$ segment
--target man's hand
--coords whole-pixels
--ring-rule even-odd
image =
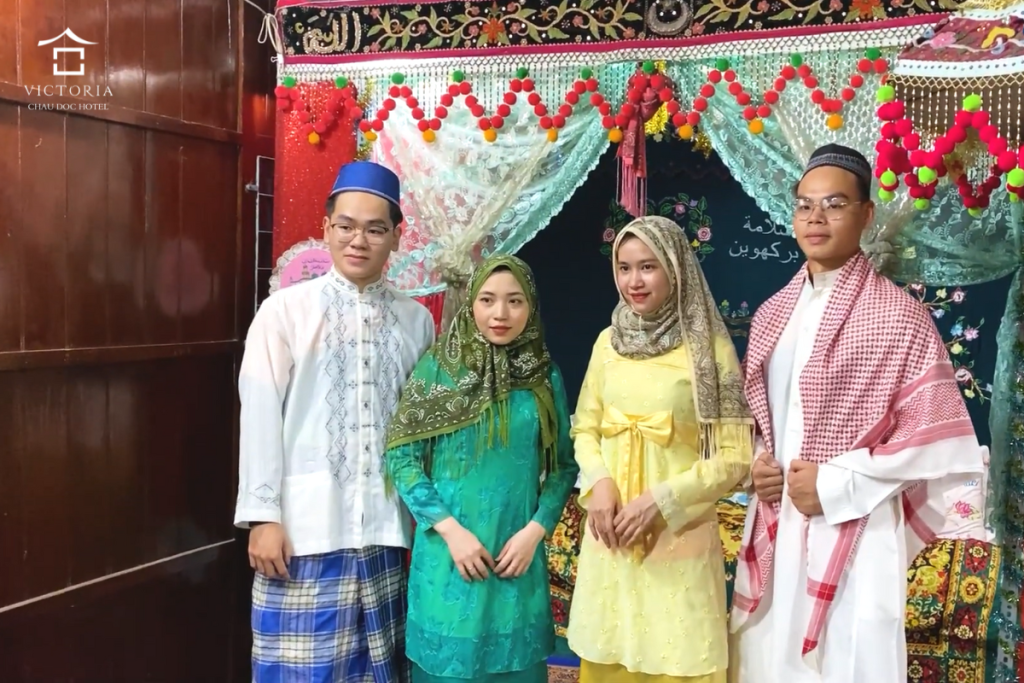
[[[532,521],[509,539],[497,557],[497,565],[494,570],[499,577],[506,578],[512,578],[520,576],[528,569],[533,559],[537,547],[546,535],[545,529],[538,522]]]
[[[784,479],[781,465],[766,451],[762,451],[755,461],[752,468],[751,473],[755,491],[760,501],[772,503],[781,499]]]
[[[249,538],[248,551],[250,565],[253,569],[271,579],[276,578],[285,579],[289,578],[287,566],[293,554],[293,550],[281,524],[275,523],[261,523],[251,529]]]
[[[489,575],[488,568],[493,569],[495,564],[491,556],[474,535],[460,524],[452,516],[434,525],[434,529],[440,534],[445,541],[454,562],[462,578],[468,582],[475,580],[484,581]]]
[[[795,460],[790,463],[788,493],[795,507],[803,514],[809,516],[822,514],[822,510],[816,487],[816,483],[818,471],[818,464],[801,460]]]
[[[629,547],[644,541],[647,534],[658,521],[663,521],[662,515],[649,489],[624,506],[614,519],[615,531],[622,547]]]
[[[594,484],[588,504],[588,524],[590,532],[609,549],[617,548],[619,544],[615,528],[614,520],[621,509],[621,498],[615,482],[611,478],[605,477]]]

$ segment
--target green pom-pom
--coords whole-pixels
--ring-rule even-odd
[[[715,68],[720,71],[724,71],[729,69],[730,64],[728,59],[724,58],[718,58],[715,62]]]
[[[881,58],[881,50],[878,48],[868,48],[865,53],[865,56],[872,61]]]
[[[335,79],[335,86],[340,89],[344,88],[348,85],[349,81],[346,77],[339,77]]]
[[[930,208],[931,203],[929,199],[923,198],[917,198],[914,203],[915,209],[920,211],[924,211]]]
[[[464,73],[460,70],[455,70],[452,74],[452,80],[456,83],[462,82],[465,78]]]
[[[1011,203],[1015,203],[1020,202],[1020,196],[1015,193],[1011,192],[1010,194],[1009,192],[1009,199]]]
[[[1008,185],[1015,187],[1024,187],[1024,169],[1017,167],[1008,172],[1007,179]]]
[[[525,79],[530,71],[525,67],[519,67],[516,71],[515,78],[521,79]]]
[[[928,167],[923,167],[918,170],[918,179],[923,184],[928,184],[933,182],[937,179],[937,175],[936,171]]]
[[[650,60],[645,60],[642,65],[642,70],[644,73],[649,75],[654,73],[655,67],[654,62]]]
[[[401,85],[404,81],[404,75],[400,73],[394,73],[391,78],[391,82],[396,85]]]
[[[580,77],[583,79],[590,79],[593,75],[593,70],[588,67],[583,67],[580,72]]]
[[[963,109],[970,112],[975,112],[980,110],[982,106],[982,99],[980,95],[972,94],[964,98],[963,103]]]
[[[800,67],[803,63],[802,55],[798,53],[793,53],[790,57],[790,64],[795,68]]]
[[[295,86],[297,82],[295,78],[291,76],[287,76],[282,80],[282,84],[286,87],[290,88]]]
[[[977,218],[981,216],[984,211],[980,208],[974,207],[967,210],[969,215],[975,218]]]
[[[878,196],[881,201],[886,202],[893,200],[895,196],[894,192],[880,188],[878,191]]]
[[[896,184],[897,180],[896,174],[891,170],[885,170],[882,174],[879,180],[884,185],[890,186]]]
[[[876,93],[876,100],[880,103],[884,103],[893,101],[896,98],[894,86],[886,84],[880,87]]]

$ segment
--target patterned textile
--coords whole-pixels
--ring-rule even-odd
[[[289,565],[290,581],[268,579],[259,573],[255,577],[252,596],[252,620],[253,642],[252,663],[254,683],[407,683],[410,679],[409,665],[405,655],[406,589],[407,574],[404,548],[372,547],[293,558]]]
[[[809,361],[801,376],[800,391],[804,404],[806,433],[801,451],[803,458],[819,464],[856,449],[870,449],[871,456],[890,458],[894,476],[901,467],[915,468],[910,458],[934,458],[921,448],[961,438],[960,450],[980,452],[966,407],[960,394],[945,347],[926,311],[900,288],[874,271],[866,257],[860,253],[841,268]],[[764,365],[788,322],[808,275],[804,266],[789,285],[764,304],[754,317],[746,362],[748,399],[769,451],[773,442],[764,371]],[[758,606],[771,570],[780,504],[758,503],[750,538],[744,541],[734,597],[733,627],[735,631]],[[809,562],[807,589],[815,603],[802,648],[805,655],[816,648],[841,577],[852,558],[867,518],[838,524],[833,537],[819,541],[834,546],[821,562]],[[907,527],[921,543],[909,546],[911,556],[933,539],[943,523],[944,504],[938,487],[922,482],[906,490],[902,498]],[[929,495],[938,493],[940,499],[935,506]],[[869,359],[862,352],[864,348],[874,349]]]
[[[497,416],[503,442],[507,442],[507,403],[510,393],[516,389],[532,389],[537,405],[546,472],[555,465],[554,448],[557,428],[553,392],[549,376],[551,360],[545,345],[537,290],[533,273],[527,264],[514,256],[497,255],[489,258],[476,268],[470,281],[467,300],[458,310],[449,330],[430,349],[437,363],[419,363],[405,387],[395,415],[389,426],[387,440],[388,449],[454,432],[483,418],[481,433],[488,433],[488,445],[493,445],[493,414]],[[478,328],[473,315],[473,303],[487,280],[499,267],[509,270],[523,289],[530,311],[524,331],[509,344],[502,346],[489,343]],[[454,383],[444,380],[446,374]],[[467,465],[474,461],[466,457]]]
[[[998,634],[996,628],[989,629],[999,591],[1001,548],[980,541],[939,539],[917,556],[908,571],[907,634],[908,662],[908,680],[914,683],[978,682],[983,683],[994,668],[985,666],[994,661],[998,650]]]
[[[616,255],[623,240],[631,236],[638,238],[653,252],[668,275],[671,293],[656,313],[642,317],[633,312],[620,291],[620,300],[612,313],[611,344],[617,353],[628,358],[641,359],[659,356],[673,350],[685,342],[693,369],[694,404],[701,429],[701,457],[709,457],[713,451],[708,428],[712,423],[753,424],[743,391],[743,377],[738,373],[726,373],[723,369],[729,365],[716,355],[716,338],[728,339],[729,335],[684,231],[676,223],[665,217],[653,216],[636,219],[619,232],[612,249],[613,272],[617,273]],[[734,348],[729,344],[730,353],[736,354]]]

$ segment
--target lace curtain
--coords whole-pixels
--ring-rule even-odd
[[[530,106],[521,101],[515,105],[493,143],[485,141],[476,119],[462,105],[451,109],[433,143],[426,143],[417,127],[405,123],[385,126],[374,146],[377,160],[395,170],[403,180],[403,203],[408,221],[401,249],[390,262],[388,277],[402,290],[417,297],[447,289],[442,326],[446,324],[464,296],[464,286],[475,263],[494,253],[514,253],[549,223],[596,166],[609,143],[599,117],[587,107],[567,120],[554,143],[549,141]],[[502,92],[508,86],[504,75],[490,83],[475,82],[475,91]],[[627,67],[610,67],[604,77],[614,76],[615,71],[629,72]]]

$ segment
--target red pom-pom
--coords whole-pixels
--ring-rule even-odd
[[[491,122],[486,118],[480,118],[478,121],[478,125],[481,130],[485,131],[491,128]]]
[[[414,119],[417,120],[423,119],[425,115],[423,111],[417,107],[417,108],[412,109],[411,114]]]
[[[478,106],[479,103],[476,97],[472,95],[470,95],[466,97],[465,96],[464,101],[465,105],[471,110]]]
[[[784,90],[786,86],[786,80],[780,77],[775,80],[773,86],[775,91],[780,92]]]
[[[812,72],[810,66],[806,64],[803,64],[797,68],[797,74],[800,78],[805,79],[809,77]]]
[[[687,114],[687,122],[691,127],[696,126],[700,123],[701,117],[699,113],[694,111]]]
[[[677,128],[678,128],[686,123],[686,116],[680,112],[672,116],[672,125]]]
[[[417,122],[418,131],[423,132],[429,130],[430,126],[429,121],[424,119]]]
[[[586,87],[587,91],[592,92],[596,92],[599,86],[597,79],[593,77],[586,79]]]
[[[913,123],[908,119],[904,118],[895,122],[895,129],[898,136],[902,138],[913,132]]]
[[[881,136],[886,139],[891,140],[897,137],[896,131],[895,124],[891,122],[886,122],[881,127]]]
[[[567,102],[571,105],[576,105],[580,100],[580,96],[574,91],[570,91],[566,93],[565,100]],[[597,96],[600,97],[600,93],[594,93],[591,97]],[[597,101],[600,102],[600,99]]]
[[[503,97],[504,102],[509,105],[514,105],[517,101],[517,95],[513,92],[506,92]]]
[[[973,113],[972,117],[971,124],[975,129],[980,129],[989,123],[989,113],[985,111],[978,111]]]
[[[613,117],[609,116],[602,116],[602,126],[606,129],[611,129],[615,124]]]
[[[864,85],[864,80],[862,76],[858,74],[855,74],[850,77],[850,86],[854,88],[859,88]]]
[[[522,80],[522,86],[523,90],[529,92],[534,90],[535,85],[532,79],[527,78]]]
[[[665,81],[664,77],[660,74],[655,74],[650,77],[650,88],[656,91],[661,90],[665,85]]]
[[[660,101],[665,102],[670,101],[673,97],[673,91],[669,88],[666,87],[659,90],[658,94]]]
[[[632,89],[627,94],[627,101],[635,105],[639,105],[643,98],[643,91],[638,89]]]
[[[940,156],[944,156],[952,152],[955,146],[952,140],[945,136],[941,136],[934,142],[934,152],[939,154]]]
[[[478,118],[483,116],[485,113],[485,108],[481,105],[478,104],[470,109],[473,116]]]
[[[517,93],[523,90],[522,81],[517,78],[510,81],[510,88],[513,92]]]
[[[471,82],[467,81],[462,81],[459,85],[459,93],[464,96],[470,94],[472,90]]]
[[[490,118],[490,123],[493,128],[498,129],[503,127],[504,120],[502,116],[495,115]]]
[[[558,114],[564,118],[570,117],[573,111],[571,106],[567,104],[561,104],[558,109]]]
[[[543,104],[537,104],[534,108],[534,112],[536,116],[541,117],[547,115],[547,107]]]
[[[821,90],[814,90],[811,94],[811,101],[816,104],[821,104],[825,99],[825,93]]]
[[[988,151],[991,156],[997,157],[1007,150],[1008,144],[1004,138],[998,137],[994,137],[988,144]]]
[[[396,85],[392,85],[389,89],[389,97],[396,98],[401,97],[401,91],[400,87]]]
[[[732,69],[728,69],[723,73],[723,77],[725,81],[730,82],[734,82],[736,78],[736,74]]]
[[[365,133],[371,130],[371,126],[369,121],[364,119],[364,120],[359,121],[358,127],[360,131]]]
[[[869,73],[872,69],[872,61],[866,58],[863,58],[858,61],[857,66],[858,70],[863,73]]]
[[[326,128],[331,128],[336,122],[336,118],[332,114],[328,113],[323,116],[321,120]]]
[[[358,120],[362,118],[364,114],[363,110],[358,107],[354,107],[348,111],[348,117],[352,120]]]
[[[916,174],[909,172],[905,174],[903,179],[905,184],[909,187],[920,187],[920,181]]]
[[[649,78],[645,75],[641,74],[633,76],[630,80],[630,86],[632,89],[642,91],[646,90],[649,85]]]
[[[743,111],[743,116],[748,122],[756,118],[756,110],[752,107],[747,106]]]
[[[389,117],[389,111],[386,109],[381,109],[376,113],[376,118],[382,121],[386,121]]]
[[[844,88],[841,92],[841,98],[845,101],[849,102],[853,100],[855,96],[855,90],[852,88]]]
[[[782,77],[787,80],[792,80],[796,75],[796,69],[788,64],[781,69],[780,73]]]
[[[708,80],[712,83],[719,83],[722,79],[722,75],[720,71],[716,69],[712,69],[708,74]]]
[[[771,108],[766,105],[760,105],[757,109],[757,116],[762,119],[767,118],[771,115]]]
[[[979,139],[983,142],[987,144],[989,143],[998,136],[998,131],[995,125],[990,124],[986,124],[979,129],[978,132]]]
[[[922,198],[925,192],[924,192],[923,188],[919,187],[909,187],[908,192],[911,198],[917,199],[918,198]]]
[[[511,113],[511,109],[509,105],[505,104],[500,104],[496,109],[497,115],[503,118],[509,117]]]
[[[749,105],[751,101],[751,97],[749,93],[744,92],[740,92],[736,97],[736,102],[741,106],[745,106]]]
[[[412,91],[410,87],[406,85],[402,85],[400,89],[400,96],[406,98],[410,97],[412,95]]]
[[[448,86],[448,94],[453,97],[460,95],[460,88],[458,83],[453,83]]]
[[[947,135],[948,139],[955,145],[963,142],[966,140],[967,134],[966,128],[959,126],[954,126],[948,131]]]
[[[628,103],[624,103],[620,109],[620,113],[628,119],[632,119],[636,112],[636,108],[632,104]]]
[[[764,93],[763,100],[768,104],[773,104],[777,103],[779,99],[779,93],[773,90],[769,90]]]
[[[527,98],[527,101],[530,106],[536,106],[541,103],[541,98],[539,94],[535,92],[530,92]]]
[[[619,128],[624,128],[628,125],[629,119],[624,115],[620,113],[614,117],[615,125]]]
[[[441,127],[441,121],[439,118],[435,118],[430,121],[430,128],[435,131],[439,130]]]
[[[804,86],[810,89],[814,89],[818,87],[818,81],[816,77],[812,76],[809,76],[803,79]]]
[[[275,95],[279,98],[288,97],[290,93],[288,88],[282,85],[275,88]]]
[[[707,100],[703,98],[696,98],[693,103],[693,109],[698,112],[702,112],[706,110],[708,105]]]
[[[439,119],[443,119],[447,117],[447,110],[444,106],[440,106],[435,109],[435,117]]]
[[[705,98],[711,98],[715,93],[715,87],[709,84],[703,84],[700,89],[700,95]]]
[[[301,99],[293,99],[293,105],[296,110],[303,110],[307,108],[306,102]]]
[[[879,58],[874,61],[873,65],[874,71],[878,74],[882,74],[886,72],[888,68],[888,61],[884,58]]]
[[[954,119],[954,125],[964,127],[970,126],[973,122],[973,114],[968,111],[962,110],[956,112]]]
[[[410,109],[414,109],[418,107],[418,100],[414,97],[407,97],[406,100],[406,104]]]
[[[586,83],[582,80],[578,80],[573,83],[573,91],[577,94],[583,94],[587,89]]]
[[[916,133],[909,133],[903,137],[903,146],[909,151],[917,150],[920,145],[920,135]]]
[[[283,112],[288,111],[292,107],[290,100],[286,99],[278,99],[277,102],[277,109]]]
[[[374,131],[379,132],[383,130],[384,123],[381,119],[376,119],[371,122],[371,126]]]
[[[566,121],[565,117],[559,115],[555,115],[552,119],[553,124],[556,129],[560,129],[564,127]]]
[[[927,154],[922,150],[915,150],[910,153],[909,157],[911,165],[915,168],[921,168],[926,166],[928,162]]]
[[[383,108],[389,111],[394,110],[396,106],[395,100],[388,98],[381,103]]]
[[[743,92],[742,85],[736,81],[730,83],[728,87],[728,91],[731,95],[736,96]]]
[[[454,104],[454,99],[451,95],[446,93],[441,96],[440,101],[441,105],[445,107],[450,107]]]
[[[605,101],[599,105],[598,109],[599,113],[603,116],[610,116],[612,109],[611,102]]]
[[[680,111],[680,106],[677,100],[673,99],[667,103],[666,107],[667,111],[670,116],[674,115]]]

